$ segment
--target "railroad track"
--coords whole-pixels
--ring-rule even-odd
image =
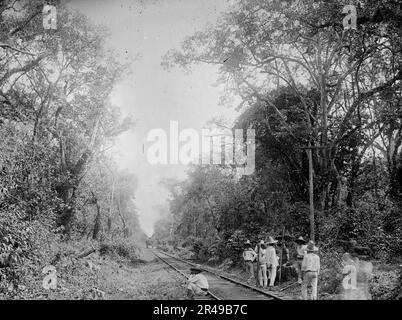
[[[165,258],[161,257],[162,256],[158,254],[153,251],[153,254],[163,262],[169,266],[177,272],[187,279],[188,279],[189,275],[190,274],[186,273],[181,269],[179,269],[177,265],[173,264]],[[222,300],[222,299],[209,290],[207,293],[207,297],[209,297],[215,300]],[[197,299],[202,299],[202,297],[197,297]],[[170,259],[172,259],[171,257]]]
[[[237,300],[241,299],[248,300],[288,300],[285,296],[280,293],[275,293],[257,288],[235,279],[229,277],[204,266],[201,266],[209,282],[210,288],[209,287],[208,297],[217,300]],[[188,278],[188,273],[190,266],[195,266],[196,264],[164,252],[153,250],[153,254],[166,264],[184,277]]]

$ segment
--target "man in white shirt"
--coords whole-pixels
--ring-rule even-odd
[[[267,244],[268,244],[267,251],[267,265],[269,276],[269,287],[273,287],[275,282],[277,270],[279,263],[275,248],[274,246],[278,241],[274,240],[273,237],[269,236]]]
[[[299,238],[295,240],[296,244],[296,261],[295,265],[298,276],[298,283],[301,284],[302,284],[302,273],[301,268],[303,259],[306,252],[306,248],[307,248],[306,242],[301,235]]]
[[[249,278],[248,278],[247,282],[250,282],[253,277],[254,279],[254,267],[253,263],[257,255],[255,251],[252,248],[251,244],[249,240],[247,240],[245,244],[245,248],[243,252],[243,258],[245,262],[247,270],[249,274]]]
[[[319,251],[315,246],[313,241],[310,241],[307,246],[307,252],[304,256],[301,269],[303,274],[302,291],[302,296],[303,300],[307,300],[307,289],[310,284],[312,288],[311,297],[312,300],[317,300],[317,292],[318,278],[320,267],[320,260],[319,256],[315,252]]]
[[[197,265],[196,267],[190,268],[191,275],[190,276],[188,282],[188,286],[187,288],[189,296],[192,297],[196,295],[206,295],[207,293],[209,288],[209,284],[207,278],[202,273],[203,270]]]
[[[267,274],[267,260],[266,245],[263,239],[259,243],[256,248],[258,249],[257,254],[257,259],[258,281],[259,286],[264,287],[262,288],[267,288],[268,281]]]

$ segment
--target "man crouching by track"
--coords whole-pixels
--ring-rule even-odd
[[[188,295],[190,298],[194,298],[194,296],[199,296],[206,295],[208,291],[209,287],[209,284],[207,278],[202,274],[202,270],[198,264],[196,267],[194,267],[190,268],[190,273],[191,273],[188,281],[187,291]]]

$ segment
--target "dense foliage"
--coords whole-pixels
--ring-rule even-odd
[[[310,223],[315,226],[315,238],[323,248],[338,246],[352,238],[371,248],[373,256],[390,259],[401,258],[402,214],[402,140],[401,83],[402,77],[401,34],[401,4],[397,1],[357,1],[357,30],[343,28],[343,8],[349,1],[306,1],[238,0],[216,23],[184,40],[181,48],[172,50],[166,54],[163,64],[167,68],[179,66],[189,70],[192,65],[205,63],[217,66],[220,74],[218,82],[224,85],[221,102],[229,107],[236,101],[240,101],[237,107],[241,114],[232,128],[256,129],[256,172],[250,176],[237,177],[230,168],[196,166],[189,172],[187,181],[171,183],[170,218],[165,218],[175,230],[168,235],[161,233],[155,237],[161,241],[179,242],[192,237],[213,254],[224,256],[238,254],[245,238],[255,242],[261,235],[269,234],[280,238],[284,234],[310,236]],[[309,216],[309,165],[305,147],[312,147],[314,175],[314,195],[315,217]]]
[[[122,119],[118,109],[110,103],[110,94],[114,86],[125,73],[128,61],[124,61],[105,48],[107,29],[90,23],[86,17],[70,10],[56,1],[50,3],[57,5],[57,30],[48,30],[43,27],[42,9],[48,1],[10,1],[0,2],[0,215],[0,293],[10,292],[10,283],[19,284],[28,273],[41,274],[41,266],[57,261],[65,252],[56,245],[66,240],[75,241],[88,238],[106,243],[112,248],[123,238],[127,239],[141,235],[133,197],[137,184],[135,176],[127,172],[120,172],[107,153],[119,134],[131,128],[133,124],[130,119]]]

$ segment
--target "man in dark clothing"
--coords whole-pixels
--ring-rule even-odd
[[[290,252],[286,245],[286,244],[285,240],[284,242],[279,242],[278,245],[279,249],[280,247],[279,258],[280,267],[279,272],[279,278],[280,282],[286,281],[290,280],[292,273],[292,266],[290,262]]]

